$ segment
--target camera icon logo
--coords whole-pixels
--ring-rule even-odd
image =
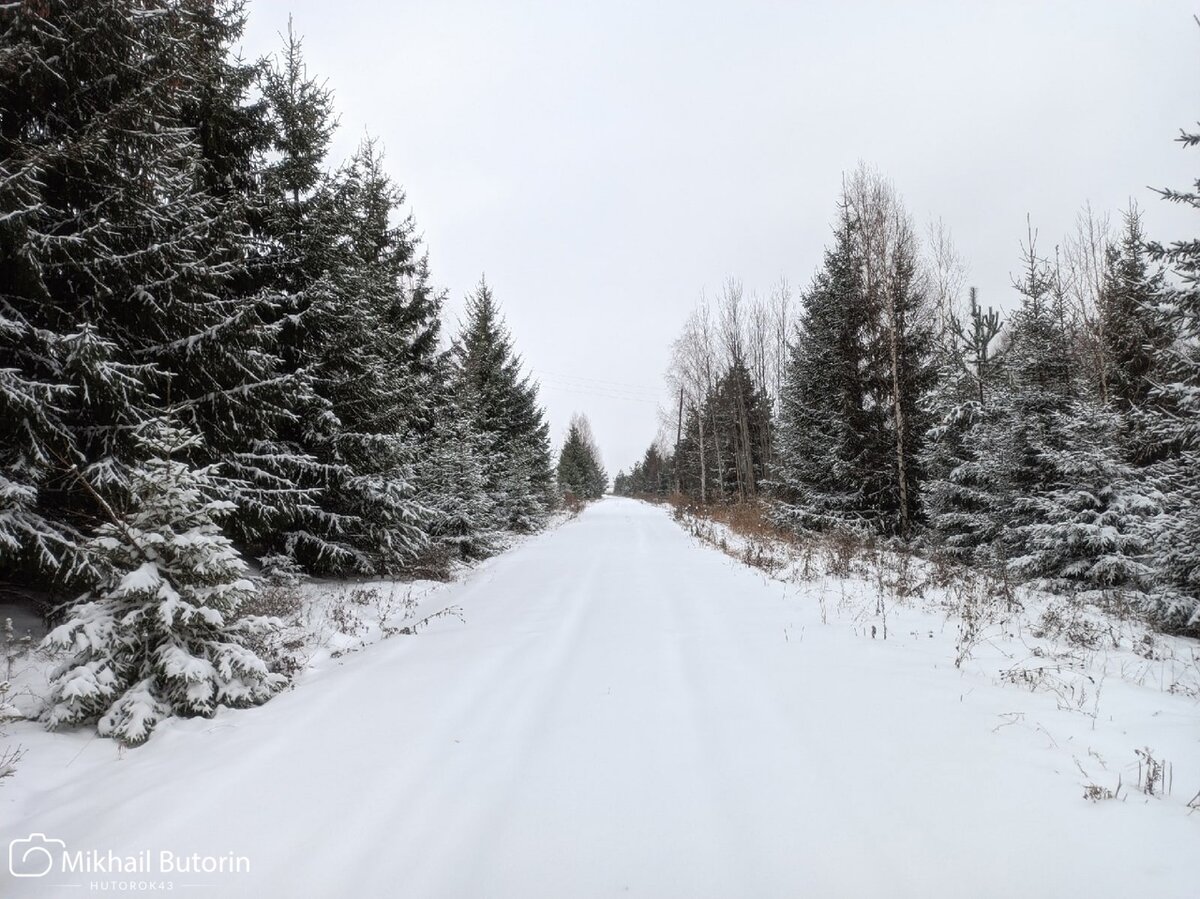
[[[65,850],[65,841],[49,838],[41,833],[31,833],[27,838],[11,840],[9,847],[9,872],[14,877],[42,877],[54,868],[56,858]]]

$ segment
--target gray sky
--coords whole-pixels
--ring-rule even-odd
[[[939,217],[947,224],[985,304],[1009,305],[1028,212],[1048,252],[1068,230],[1084,201],[1115,214],[1133,197],[1142,204],[1151,236],[1166,239],[1196,235],[1194,217],[1155,199],[1147,185],[1185,187],[1200,173],[1200,152],[1183,150],[1171,139],[1200,116],[1200,30],[1184,0],[1037,2],[645,2],[544,3],[252,0],[244,51],[250,56],[275,49],[290,12],[304,41],[310,72],[329,79],[342,120],[333,155],[347,157],[367,131],[383,141],[393,177],[404,187],[430,252],[434,278],[451,292],[451,315],[485,272],[530,369],[540,380],[556,443],[574,410],[588,414],[611,475],[639,457],[656,431],[670,344],[702,289],[713,295],[730,274],[764,295],[784,275],[798,288],[808,284],[827,241],[842,173],[864,160],[892,179],[920,227]]]

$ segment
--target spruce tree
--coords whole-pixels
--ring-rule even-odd
[[[1123,458],[1120,440],[1124,425],[1122,415],[1080,402],[1054,415],[1049,430],[1056,438],[1053,444],[1038,448],[1039,463],[1049,471],[1044,490],[1019,500],[1025,521],[1014,527],[1009,539],[1022,553],[1008,562],[1011,570],[1022,578],[1040,580],[1055,590],[1077,592],[1094,601],[1104,601],[1110,606],[1145,608],[1147,587],[1153,582],[1146,529],[1160,511],[1161,497],[1140,478],[1138,470]]]
[[[315,390],[328,411],[322,427],[307,434],[312,454],[324,464],[329,477],[320,504],[329,530],[316,565],[327,564],[332,571],[398,572],[424,547],[429,510],[416,499],[413,473],[418,442],[414,419],[427,420],[427,367],[432,369],[437,345],[425,337],[436,332],[436,305],[427,305],[418,316],[408,316],[411,297],[407,284],[416,271],[413,222],[400,214],[403,197],[383,171],[377,146],[367,141],[339,177],[336,192],[340,228],[339,255],[329,273],[310,289],[312,302],[306,314]]]
[[[488,490],[486,456],[483,437],[473,429],[471,421],[451,397],[437,411],[433,427],[422,439],[415,474],[416,494],[422,505],[431,511],[425,527],[429,536],[429,548],[418,558],[418,565],[435,574],[444,574],[454,561],[484,558],[495,551],[499,544],[500,532],[494,497]]]
[[[685,495],[701,501],[707,501],[710,461],[708,452],[702,452],[702,440],[706,445],[711,439],[712,435],[702,427],[706,412],[693,404],[686,411],[679,441],[675,449],[676,472],[680,491]],[[620,495],[629,495],[628,474],[624,475],[623,488],[617,487],[621,472],[614,480],[614,492]]]
[[[315,492],[302,486],[313,461],[284,442],[285,435],[300,410],[312,406],[311,385],[302,373],[286,370],[281,321],[292,308],[292,297],[271,283],[267,262],[272,256],[267,218],[272,206],[265,173],[273,135],[267,100],[255,89],[265,73],[264,63],[247,63],[232,53],[246,26],[245,4],[238,0],[193,5],[187,47],[193,88],[183,99],[180,118],[192,129],[199,153],[199,177],[208,195],[218,237],[210,252],[221,259],[226,276],[209,297],[215,309],[222,312],[220,323],[203,334],[175,345],[169,367],[175,373],[171,386],[175,411],[203,436],[204,461],[222,461],[219,483],[237,507],[225,526],[243,544],[263,545],[312,501]]]
[[[190,43],[193,88],[182,107],[182,117],[192,129],[200,152],[200,178],[212,200],[223,238],[214,251],[223,253],[229,273],[213,299],[229,309],[225,324],[180,348],[180,369],[186,373],[187,383],[176,377],[173,389],[197,398],[176,409],[202,435],[205,461],[222,461],[220,482],[237,507],[225,525],[239,543],[263,547],[313,500],[314,491],[303,486],[314,462],[283,440],[301,410],[312,406],[311,383],[284,362],[282,321],[293,308],[293,298],[270,280],[270,261],[274,252],[269,225],[272,206],[268,174],[274,134],[268,101],[260,88],[267,68],[264,61],[248,62],[233,54],[246,24],[246,4],[240,0],[224,0],[194,6]]]
[[[580,499],[594,500],[600,498],[608,487],[608,479],[599,458],[599,454],[591,435],[590,427],[583,416],[574,416],[571,421],[566,438],[560,452],[556,473],[559,489],[570,492]]]
[[[855,523],[866,513],[862,447],[857,437],[866,430],[865,343],[868,318],[855,235],[856,225],[845,206],[841,207],[834,245],[826,251],[823,266],[802,298],[803,309],[785,375],[777,432],[778,454],[777,490],[783,502],[779,517],[796,526],[820,529]]]
[[[333,176],[324,171],[328,145],[335,126],[330,91],[306,72],[301,41],[289,27],[284,50],[262,76],[273,137],[274,160],[264,173],[270,200],[263,224],[269,247],[261,267],[268,288],[287,298],[287,313],[279,321],[286,373],[310,389],[297,405],[297,415],[281,435],[293,451],[297,480],[307,489],[308,503],[297,507],[275,546],[300,560],[311,572],[399,572],[426,548],[430,510],[417,498],[414,477],[422,440],[434,426],[435,397],[444,392],[445,369],[438,362],[441,295],[431,289],[426,261],[418,257],[414,220],[403,211],[404,196],[383,171],[381,151],[373,141],[365,141],[351,161]]]
[[[713,437],[717,450],[716,456],[728,460],[730,464],[717,474],[718,482],[726,494],[741,501],[753,500],[766,469],[763,434],[769,430],[769,404],[757,388],[743,359],[736,355],[728,369],[716,382],[710,401],[713,408],[715,425]]]
[[[1141,216],[1136,207],[1131,207],[1124,215],[1124,229],[1119,242],[1109,246],[1106,253],[1104,286],[1100,298],[1100,316],[1104,355],[1104,399],[1124,411],[1145,407],[1152,391],[1159,359],[1165,355],[1172,341],[1172,334],[1159,320],[1155,310],[1165,286],[1164,273],[1150,261],[1142,229]]]
[[[260,176],[263,201],[255,227],[257,259],[253,274],[260,289],[280,302],[272,325],[277,330],[284,375],[305,385],[289,419],[280,426],[279,444],[290,452],[290,480],[304,490],[304,501],[291,508],[263,551],[291,556],[314,573],[349,569],[361,560],[341,542],[342,519],[328,496],[329,484],[348,475],[347,467],[319,456],[336,435],[336,420],[329,398],[318,391],[318,367],[337,317],[334,273],[344,257],[345,212],[338,206],[335,180],[327,171],[328,146],[336,127],[331,90],[307,72],[302,41],[289,22],[281,51],[262,65],[257,83],[266,104],[269,152],[263,157]]]
[[[928,396],[936,381],[931,308],[918,265],[916,237],[892,186],[875,174],[861,169],[848,178],[842,194],[834,247],[827,251],[823,268],[802,300],[804,308],[782,391],[778,435],[780,518],[809,528],[856,527],[908,538],[921,519],[921,451],[928,426]]]
[[[0,11],[4,51],[0,58],[1,180],[0,268],[5,272],[0,366],[9,382],[4,401],[16,416],[0,454],[21,510],[5,527],[5,567],[36,558],[64,577],[90,569],[77,524],[95,518],[95,500],[63,473],[76,463],[110,500],[128,491],[138,456],[131,430],[169,404],[185,414],[203,404],[223,409],[205,418],[236,417],[264,399],[273,376],[271,359],[247,352],[237,335],[254,332],[253,315],[229,289],[241,264],[229,250],[238,228],[206,183],[204,154],[190,118],[197,107],[204,66],[196,51],[199,28],[208,12],[192,5],[116,0],[79,4],[50,0],[43,4],[12,4]]]
[[[985,312],[979,305],[976,290],[971,288],[969,311],[964,321],[954,314],[948,318],[939,351],[940,377],[930,403],[936,423],[929,429],[921,463],[926,475],[924,502],[934,538],[947,553],[969,561],[976,549],[995,538],[994,510],[985,471],[979,466],[977,452],[972,450],[976,429],[986,431],[995,412],[996,391],[1003,359],[994,346],[1002,328],[1000,314],[989,307]]]
[[[179,457],[194,448],[199,438],[158,419],[141,426],[137,439],[146,461],[132,471],[128,510],[118,513],[105,506],[109,519],[98,529],[90,547],[105,572],[96,587],[65,610],[67,621],[47,635],[46,644],[68,655],[55,673],[46,720],[50,728],[96,722],[98,732],[134,746],[146,740],[157,723],[168,716],[211,716],[219,706],[240,707],[263,703],[285,684],[284,677],[271,671],[246,640],[271,624],[260,619],[238,618],[238,607],[255,591],[243,561],[216,523],[233,508],[230,502],[214,497],[213,468],[192,468]]]
[[[1054,273],[1048,261],[1038,255],[1032,237],[1025,247],[1025,273],[1014,283],[1022,302],[1012,314],[997,356],[989,347],[998,332],[974,304],[971,330],[960,335],[956,353],[967,370],[959,369],[959,402],[949,404],[933,437],[943,444],[926,461],[938,465],[928,493],[934,529],[951,554],[983,563],[1007,565],[1010,560],[1028,555],[1030,528],[1042,521],[1042,499],[1059,484],[1061,453],[1069,447],[1075,388],[1060,296],[1054,292]]]
[[[458,396],[477,433],[481,436],[487,460],[487,485],[503,528],[527,532],[541,526],[554,502],[554,477],[550,462],[549,427],[537,402],[537,385],[522,373],[522,360],[513,351],[512,341],[490,289],[482,279],[476,291],[468,297],[462,329],[455,351],[458,373]]]
[[[1006,369],[1010,384],[1004,407],[1007,438],[995,443],[1000,456],[994,461],[1003,468],[1015,512],[1012,524],[1017,527],[1027,516],[1020,511],[1026,501],[1039,495],[1053,480],[1053,473],[1044,462],[1047,452],[1063,448],[1066,438],[1056,426],[1064,421],[1075,395],[1070,338],[1064,327],[1061,298],[1054,293],[1054,271],[1047,261],[1037,256],[1032,238],[1026,250],[1026,271],[1015,287],[1021,295],[1021,304],[1012,316],[1006,358]]]
[[[1156,361],[1157,377],[1149,396],[1150,408],[1143,414],[1142,429],[1152,443],[1157,462],[1148,474],[1164,496],[1164,514],[1148,532],[1155,548],[1155,564],[1158,582],[1155,592],[1155,613],[1164,625],[1200,634],[1200,241],[1180,240],[1168,245],[1153,243],[1148,247],[1151,260],[1167,264],[1178,279],[1178,285],[1162,291],[1154,310],[1157,327],[1174,339]],[[1163,190],[1160,194],[1169,201],[1200,210],[1200,178],[1189,191]],[[1187,149],[1200,145],[1200,132],[1183,132],[1178,141]]]
[[[886,440],[870,439],[868,445],[887,443],[887,463],[870,466],[886,474],[874,499],[884,531],[908,539],[925,516],[920,501],[924,473],[919,462],[930,424],[929,398],[936,385],[938,372],[934,352],[933,317],[929,299],[919,267],[915,233],[898,204],[891,210],[891,246],[885,260],[880,297],[872,304],[878,307],[880,341],[876,345],[873,407],[884,411],[883,429]]]

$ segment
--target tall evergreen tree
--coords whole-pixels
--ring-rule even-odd
[[[429,536],[429,548],[418,559],[418,566],[442,575],[455,560],[484,558],[499,546],[501,526],[493,495],[488,490],[486,449],[483,435],[475,431],[469,418],[451,396],[439,407],[431,430],[420,439],[419,458],[414,474],[417,496],[430,515],[425,527]]]
[[[307,387],[297,399],[293,417],[280,427],[279,443],[290,451],[290,480],[304,489],[303,501],[290,508],[264,551],[286,553],[313,571],[331,571],[368,562],[347,548],[338,536],[343,524],[327,493],[330,483],[349,474],[346,467],[318,457],[334,438],[337,426],[330,399],[318,389],[318,366],[337,321],[337,293],[333,285],[334,272],[345,261],[346,212],[338,203],[335,181],[327,170],[328,147],[336,127],[331,90],[307,72],[302,41],[289,22],[282,50],[261,67],[258,84],[265,102],[269,141],[260,176],[263,199],[255,230],[255,282],[280,305],[272,325],[278,330],[284,374]],[[272,484],[270,474],[260,479]]]
[[[192,24],[188,32],[189,72],[195,87],[184,97],[180,116],[193,132],[199,151],[199,177],[209,197],[219,239],[213,250],[223,258],[227,276],[213,291],[212,302],[226,312],[218,326],[172,347],[174,409],[202,435],[205,461],[222,461],[219,483],[238,508],[227,519],[227,529],[242,543],[261,545],[312,501],[315,491],[302,485],[314,462],[283,440],[301,410],[312,406],[311,384],[302,372],[289,371],[283,358],[283,319],[293,308],[293,297],[273,283],[266,262],[271,256],[268,222],[273,203],[264,174],[274,134],[268,101],[256,89],[267,71],[262,63],[249,64],[232,53],[244,30],[246,13],[243,0],[192,4]]]
[[[978,427],[984,430],[995,411],[996,392],[1003,359],[994,347],[1002,327],[999,312],[979,307],[976,290],[971,288],[969,311],[964,321],[953,315],[948,317],[939,352],[940,377],[930,405],[936,422],[929,430],[922,461],[927,479],[924,499],[931,529],[945,551],[968,560],[975,551],[995,537],[994,511],[987,479],[971,446],[971,434]]]
[[[923,474],[919,461],[930,421],[928,399],[938,380],[934,353],[933,312],[918,264],[916,238],[909,220],[894,198],[892,202],[890,227],[891,245],[885,259],[882,281],[882,296],[876,301],[882,337],[878,344],[875,406],[885,411],[884,429],[891,463],[881,469],[889,474],[876,500],[885,530],[907,539],[925,515],[920,502]]]
[[[927,398],[936,381],[931,306],[918,266],[916,239],[905,211],[891,186],[875,173],[861,169],[848,178],[842,194],[836,245],[826,256],[824,268],[805,297],[801,324],[783,390],[779,430],[780,488],[786,506],[783,516],[804,527],[856,526],[908,538],[921,517],[921,451],[929,423]]]
[[[321,547],[325,560],[312,562],[340,570],[397,572],[424,547],[429,510],[416,498],[413,480],[418,425],[429,423],[430,375],[436,371],[437,304],[419,295],[420,310],[414,310],[411,282],[417,271],[412,219],[399,215],[403,197],[383,171],[377,147],[368,140],[337,179],[336,198],[339,217],[338,256],[327,273],[310,290],[312,301],[306,313],[314,385],[327,413],[320,430],[314,428],[307,435],[312,454],[324,464],[328,479],[320,504],[328,532]]]
[[[608,487],[608,479],[600,460],[598,451],[591,436],[590,427],[583,416],[574,416],[571,421],[566,438],[560,452],[556,473],[559,490],[569,491],[581,499],[599,499]]]
[[[1125,411],[1144,407],[1150,399],[1159,359],[1165,355],[1172,342],[1172,333],[1159,321],[1155,309],[1165,286],[1164,273],[1150,261],[1142,229],[1140,212],[1132,206],[1124,215],[1124,229],[1119,242],[1109,246],[1106,253],[1104,286],[1099,301],[1099,308],[1104,354],[1104,399]]]
[[[287,374],[312,388],[299,404],[299,414],[283,435],[293,448],[297,479],[308,488],[309,504],[298,508],[283,536],[283,548],[315,572],[398,571],[425,548],[430,512],[415,495],[414,472],[421,440],[434,426],[437,397],[444,393],[445,368],[438,363],[441,296],[430,288],[427,262],[418,256],[413,219],[402,211],[404,196],[384,172],[379,148],[369,140],[335,176],[323,169],[334,124],[330,90],[307,74],[300,40],[290,27],[283,52],[263,75],[275,154],[265,173],[269,201],[263,223],[267,249],[261,268],[268,287],[287,299],[289,313],[279,320]]]
[[[718,450],[713,456],[730,462],[715,474],[723,493],[740,501],[752,500],[756,494],[758,485],[765,475],[767,463],[763,437],[770,427],[770,410],[768,401],[758,390],[743,359],[737,354],[727,370],[717,381],[708,402],[712,405],[714,427],[712,436]]]
[[[993,402],[963,436],[967,460],[947,477],[967,490],[975,508],[969,513],[979,526],[971,528],[974,537],[959,540],[961,546],[975,545],[977,560],[1005,563],[1028,552],[1024,540],[1029,525],[1039,522],[1039,501],[1056,483],[1057,471],[1053,462],[1070,441],[1067,425],[1076,401],[1069,338],[1064,326],[1061,296],[1055,294],[1053,269],[1048,261],[1038,255],[1032,236],[1025,248],[1025,272],[1014,284],[1022,301],[1012,314],[1004,345],[1004,377]]]
[[[707,445],[712,439],[711,429],[706,429],[707,410],[690,404],[685,413],[679,441],[675,448],[675,473],[678,479],[678,487],[682,494],[696,499],[702,503],[708,501],[712,459]],[[614,493],[627,496],[631,491],[628,485],[630,475],[623,472],[624,478],[618,487],[618,478],[614,478],[613,487]]]
[[[1150,393],[1151,408],[1144,415],[1143,426],[1160,460],[1150,473],[1164,497],[1164,514],[1149,533],[1155,547],[1155,565],[1158,581],[1156,592],[1156,613],[1165,624],[1200,634],[1200,241],[1180,240],[1168,245],[1151,243],[1148,250],[1153,260],[1167,264],[1179,279],[1178,285],[1162,292],[1155,307],[1157,327],[1175,339],[1157,361],[1157,380]],[[1166,200],[1200,210],[1200,178],[1189,191],[1163,190]],[[1178,140],[1187,149],[1200,145],[1200,132],[1183,132]]]
[[[802,298],[802,313],[785,376],[778,428],[778,491],[785,505],[780,516],[796,526],[818,529],[859,522],[868,509],[864,492],[863,451],[857,437],[866,430],[865,336],[869,323],[855,233],[857,225],[845,205],[840,210],[834,245],[826,251],[823,266]]]
[[[273,374],[270,356],[253,354],[238,338],[249,313],[228,288],[239,272],[239,260],[227,249],[237,232],[236,218],[207,187],[205,157],[191,122],[211,56],[197,55],[198,36],[211,11],[194,5],[123,0],[78,4],[50,0],[43,4],[13,4],[0,11],[3,47],[0,63],[0,201],[5,211],[0,228],[0,266],[5,272],[0,367],[10,385],[4,401],[14,416],[0,448],[6,479],[19,502],[18,515],[5,518],[5,566],[34,558],[49,563],[74,558],[55,572],[63,575],[89,568],[79,535],[97,515],[94,502],[69,472],[77,464],[93,484],[114,498],[128,491],[138,452],[131,431],[163,407],[222,406],[233,416],[266,401]]]
[[[482,279],[476,291],[467,298],[465,318],[455,352],[458,367],[459,397],[472,422],[474,430],[482,436],[486,456],[488,489],[505,528],[524,532],[541,526],[554,500],[554,477],[550,463],[549,428],[537,400],[537,385],[522,372],[522,360],[513,351],[512,341],[490,289]]]

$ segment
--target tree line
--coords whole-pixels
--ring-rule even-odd
[[[617,493],[662,497],[677,494],[699,503],[764,500],[773,520],[797,531],[846,531],[895,539],[1118,610],[1144,614],[1166,629],[1200,633],[1200,246],[1191,239],[1165,244],[1146,238],[1140,210],[1131,204],[1117,227],[1086,207],[1073,235],[1045,254],[1032,227],[1026,235],[1011,313],[983,306],[975,288],[965,289],[962,265],[944,228],[935,226],[923,242],[893,186],[879,174],[862,166],[845,178],[823,263],[794,308],[785,282],[765,300],[745,298],[739,282],[728,282],[714,307],[702,299],[674,344],[668,379],[679,411],[637,464],[614,479]],[[1167,201],[1200,208],[1200,180],[1191,191],[1162,190]],[[1194,148],[1200,135],[1185,132],[1179,141]]]
[[[50,639],[69,654],[56,680],[50,723],[100,722],[101,731],[138,743],[164,714],[200,714],[263,700],[278,686],[236,612],[251,587],[244,558],[261,558],[265,573],[326,575],[444,574],[455,561],[487,555],[503,533],[539,528],[557,497],[546,418],[492,293],[483,280],[468,298],[459,334],[442,334],[443,291],[436,289],[403,192],[387,173],[381,148],[369,138],[343,163],[329,159],[337,116],[330,88],[307,71],[301,41],[289,27],[278,54],[250,62],[233,55],[247,15],[241,0],[41,0],[0,6],[0,580],[80,598]]]
[[[608,488],[608,476],[602,464],[599,450],[587,417],[577,413],[571,420],[560,454],[556,472],[558,485],[564,496],[586,501],[599,499]]]

